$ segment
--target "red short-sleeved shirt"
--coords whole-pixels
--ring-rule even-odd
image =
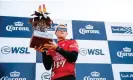
[[[53,60],[52,73],[52,80],[54,79],[68,75],[75,75],[75,62],[69,62],[65,59],[67,58],[65,58],[60,54],[57,52],[53,50],[48,50],[48,54],[52,56]],[[74,40],[63,40],[58,42],[58,46],[59,46],[65,50],[70,51],[77,51],[78,53],[78,45],[76,41]]]

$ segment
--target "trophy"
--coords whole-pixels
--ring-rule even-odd
[[[38,11],[35,11],[34,14],[30,15],[32,16],[36,16],[35,17],[30,19],[29,22],[32,26],[33,31],[30,43],[30,48],[35,48],[36,46],[36,48],[44,45],[45,44],[50,44],[48,43],[53,41],[53,35],[47,31],[49,27],[50,29],[51,27],[51,25],[53,22],[48,15],[49,14],[51,14],[46,12],[46,8],[44,4],[43,3],[43,8],[41,8],[41,5],[39,6]]]

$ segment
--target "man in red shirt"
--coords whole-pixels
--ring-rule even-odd
[[[42,51],[42,56],[44,67],[47,69],[45,70],[50,70],[52,67],[52,73],[51,80],[76,80],[75,73],[75,63],[77,59],[78,55],[78,45],[76,41],[77,40],[67,40],[66,38],[68,34],[67,31],[67,27],[64,25],[58,25],[56,29],[55,30],[55,34],[57,37],[58,43],[56,44],[52,42],[49,43],[51,44],[45,44],[43,47],[48,50],[45,50],[43,53]],[[35,49],[39,51],[40,47],[39,49]]]

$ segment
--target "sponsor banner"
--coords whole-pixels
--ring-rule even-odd
[[[1,26],[0,29],[0,37],[13,37],[26,38],[30,38],[32,34],[32,28],[30,24],[28,24],[29,18],[21,17],[12,17],[0,16],[1,23],[0,26]]]
[[[106,35],[104,22],[100,22],[90,21],[74,21],[73,19],[72,23],[73,31],[73,38],[76,39],[80,39],[83,40],[81,39],[85,40],[83,39],[88,40],[106,40]]]
[[[114,80],[133,80],[133,64],[112,64],[112,67],[114,76]]]
[[[107,34],[107,39],[109,40],[122,41],[133,41],[133,23],[117,23],[105,22],[105,26]]]
[[[131,41],[110,41],[108,42],[109,44],[110,54],[112,63],[119,64],[133,64],[133,49],[132,51],[133,47],[133,42]]]
[[[79,46],[79,53],[77,63],[105,63],[110,64],[111,63],[110,58],[110,53],[109,52],[108,45],[107,41],[101,41],[87,40],[77,40],[77,42]]]
[[[32,48],[29,47],[30,41],[30,39],[26,38],[25,39],[21,38],[0,38],[0,43],[1,41],[0,48],[0,60],[1,64],[3,62],[22,62],[29,63],[27,62],[35,63],[36,61],[36,51]]]
[[[51,80],[51,70],[47,71],[44,66],[43,63],[36,63],[36,80]]]
[[[0,63],[0,80],[35,80],[35,64],[33,63],[34,64],[30,63]]]
[[[112,68],[110,64],[79,64],[79,62],[76,66],[76,80],[114,80],[112,70]]]

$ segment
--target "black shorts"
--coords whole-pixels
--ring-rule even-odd
[[[67,76],[66,76],[55,79],[53,80],[76,80],[75,76],[73,75],[69,75]]]

